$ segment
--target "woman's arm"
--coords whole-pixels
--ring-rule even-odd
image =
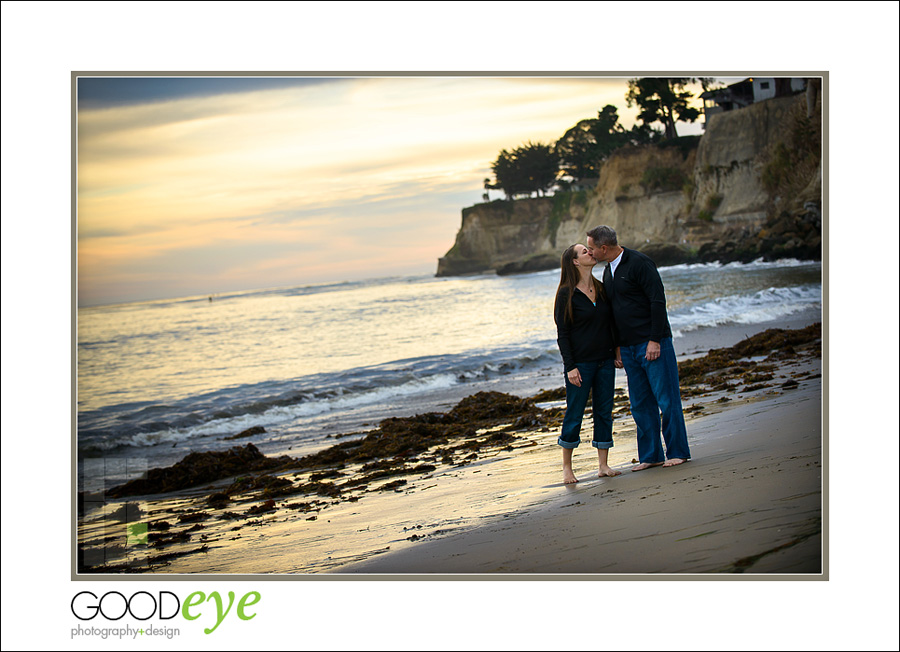
[[[565,289],[561,289],[557,295],[554,310],[554,317],[557,328],[557,342],[563,361],[566,374],[575,368],[575,361],[572,353],[571,336],[571,327],[566,318],[565,311],[568,293]]]

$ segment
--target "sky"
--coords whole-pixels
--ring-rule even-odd
[[[467,75],[385,75],[358,77],[86,76],[77,79],[77,200],[78,306],[435,272],[438,258],[452,247],[464,208],[482,201],[483,182],[501,149],[512,149],[530,141],[552,144],[581,119],[592,118],[608,103],[619,108],[620,122],[628,129],[635,123],[637,107],[626,107],[627,77],[545,76],[547,77]],[[701,120],[678,125],[680,135],[702,134]]]

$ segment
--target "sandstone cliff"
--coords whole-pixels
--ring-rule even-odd
[[[569,244],[583,238],[583,229],[587,215],[587,192],[575,193],[560,193],[553,197],[484,203],[463,210],[461,227],[454,245],[439,262],[437,276],[444,276],[496,270],[500,274],[551,268],[557,264],[562,251]]]
[[[438,261],[438,277],[494,270],[501,274],[554,268],[567,245],[584,240],[586,230],[603,223],[615,228],[623,245],[645,251],[660,265],[691,261],[772,259],[787,256],[816,260],[821,257],[821,211],[820,103],[808,119],[805,96],[771,99],[737,111],[714,114],[698,143],[687,139],[655,146],[620,149],[603,164],[596,188],[578,193],[558,193],[553,197],[484,203],[463,209],[462,224],[453,247]]]

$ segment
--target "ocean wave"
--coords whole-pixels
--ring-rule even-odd
[[[118,440],[117,446],[145,447],[191,441],[208,437],[230,436],[256,426],[275,427],[301,418],[317,416],[330,412],[342,412],[347,410],[391,401],[399,396],[420,392],[444,389],[459,381],[454,375],[445,374],[394,387],[384,387],[356,393],[309,401],[287,406],[277,406],[260,413],[249,412],[232,417],[215,419],[190,428],[172,428],[152,432],[140,433]]]
[[[785,317],[812,308],[821,307],[821,287],[809,285],[783,288],[769,288],[750,295],[734,295],[719,298],[670,315],[669,320],[675,336],[701,328],[722,325],[730,323],[743,324],[761,323]]]
[[[80,414],[79,447],[81,451],[108,451],[131,447],[143,448],[167,444],[171,445],[233,435],[255,426],[270,428],[322,417],[330,413],[342,414],[368,406],[383,405],[414,395],[445,390],[458,384],[478,381],[513,372],[528,366],[557,363],[558,353],[548,345],[544,347],[488,352],[472,356],[445,356],[399,361],[340,374],[331,380],[321,375],[288,384],[265,383],[257,386],[233,387],[219,393],[197,397],[161,409],[156,406],[137,406],[132,411],[116,406],[115,412],[102,410],[92,415]],[[159,418],[168,410],[169,424]],[[243,400],[235,401],[234,396],[242,396]]]
[[[821,264],[817,261],[800,260],[791,258],[774,261],[766,261],[760,258],[748,263],[735,262],[725,263],[717,262],[701,263],[686,263],[659,267],[658,271],[662,275],[684,271],[713,271],[722,269],[741,270],[766,269],[794,268]]]

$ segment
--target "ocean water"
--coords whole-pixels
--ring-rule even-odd
[[[507,379],[539,374],[562,374],[552,310],[559,274],[556,270],[508,277],[489,275],[452,278],[421,276],[241,292],[78,309],[77,325],[77,445],[80,469],[85,460],[141,460],[131,469],[170,465],[192,451],[222,450],[251,440],[266,454],[303,455],[335,443],[334,434],[365,431],[383,418],[438,410],[442,402],[487,388],[503,391]],[[688,332],[720,325],[762,323],[821,306],[821,263],[787,260],[770,263],[683,265],[659,268],[666,290],[670,322],[676,339]],[[252,426],[262,426],[267,432],[250,440],[225,440]],[[111,483],[124,477],[112,464],[106,467]]]

